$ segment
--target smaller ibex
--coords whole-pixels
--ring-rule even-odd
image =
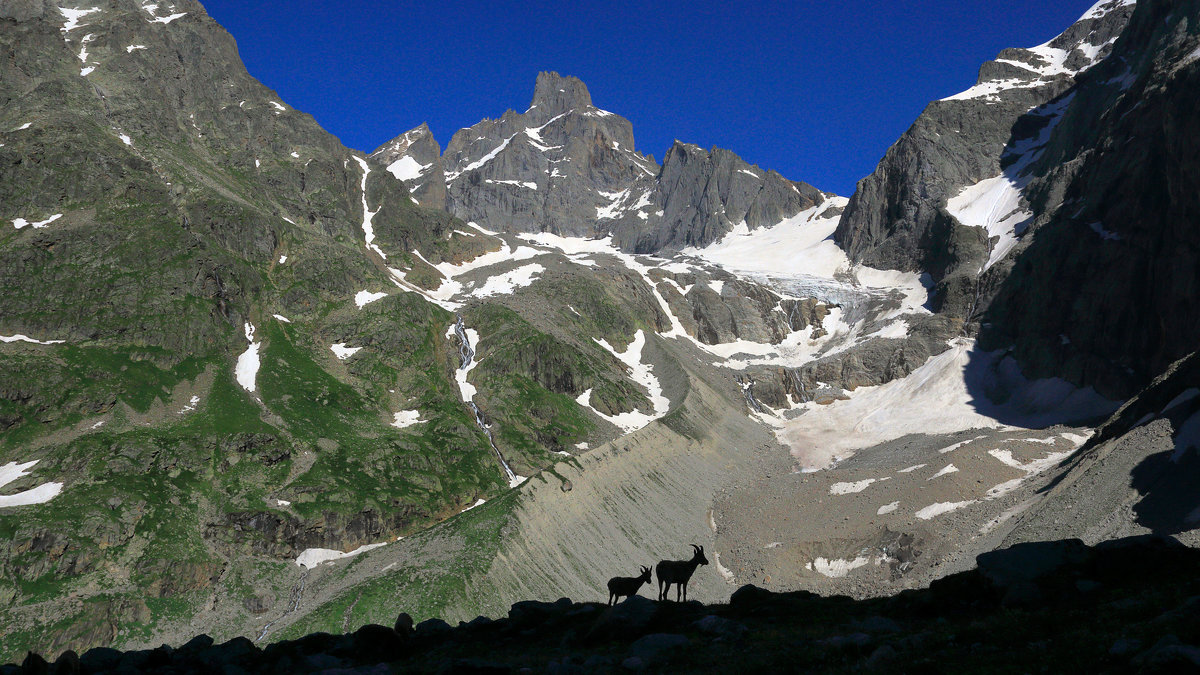
[[[682,599],[686,602],[687,584],[698,565],[707,565],[708,561],[704,555],[703,547],[692,544],[694,555],[690,560],[682,561],[660,561],[655,568],[659,584],[659,600],[666,600],[671,584],[677,584],[677,602],[682,594]]]
[[[629,597],[635,595],[643,584],[651,582],[651,568],[644,566],[639,566],[641,572],[638,577],[616,577],[612,578],[608,581],[609,599],[608,604],[613,605],[622,597]]]

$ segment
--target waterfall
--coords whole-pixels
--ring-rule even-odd
[[[736,380],[741,386],[746,402],[751,409],[762,414],[763,410],[759,403],[755,398],[753,392],[754,380],[747,375],[743,380],[743,376],[737,376]]]
[[[483,413],[473,401],[471,396],[464,393],[464,400],[473,412],[478,427],[482,430],[505,472],[510,487],[515,487],[523,481],[524,477],[516,475],[495,443],[493,435]],[[475,351],[467,335],[464,322],[461,315],[456,314],[456,321],[454,330],[459,339],[460,362],[459,371],[464,372],[470,369],[474,361]]]

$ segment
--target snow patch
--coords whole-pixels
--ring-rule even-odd
[[[931,480],[935,478],[954,473],[958,472],[960,470],[953,464],[949,464],[937,472],[927,480]]]
[[[367,551],[384,546],[387,542],[363,545],[349,552],[343,552],[338,550],[319,548],[310,548],[303,551],[294,561],[297,566],[310,569],[322,564],[356,556]]]
[[[852,264],[846,254],[832,239],[841,216],[829,213],[830,209],[844,208],[849,201],[842,197],[832,197],[773,226],[750,230],[743,221],[720,240],[702,249],[691,247],[683,249],[682,254],[695,257],[743,276],[779,276],[782,270],[788,270],[788,275],[811,285],[812,281],[828,282],[836,277],[851,275],[863,290],[886,294],[897,288],[906,296],[900,313],[929,313],[924,307],[928,299],[928,292],[919,275],[875,269]]]
[[[639,328],[633,340],[624,352],[617,352],[606,340],[592,338],[627,367],[632,380],[647,390],[653,410],[650,415],[636,410],[611,416],[603,414],[590,405],[591,388],[587,390],[575,399],[579,404],[591,409],[594,413],[628,433],[636,431],[669,412],[670,402],[664,395],[660,382],[653,373],[653,365],[642,362],[642,352],[646,341],[645,332]]]
[[[986,494],[988,499],[993,499],[1004,495],[1015,489],[1030,477],[1037,475],[1054,466],[1074,453],[1076,449],[1088,438],[1067,432],[1048,439],[1012,439],[1015,440],[1030,441],[1054,445],[1058,437],[1065,438],[1071,445],[1070,449],[1057,452],[1048,452],[1045,456],[1024,463],[1016,459],[1010,450],[997,449],[989,450],[988,454],[1007,466],[1022,471],[1025,475],[999,484],[989,489]]]
[[[975,441],[983,439],[987,437],[986,435],[981,435],[974,438],[962,441],[959,442],[938,450],[938,454],[946,454]]]
[[[18,230],[22,229],[28,225],[34,229],[41,229],[56,221],[64,215],[60,213],[59,214],[55,214],[44,220],[37,222],[30,223],[25,218],[17,218],[12,221],[14,226]]]
[[[148,48],[144,45],[130,45],[126,47],[127,53],[131,53],[136,50],[144,50]]]
[[[48,502],[61,492],[64,484],[60,482],[47,482],[33,488],[10,495],[0,495],[0,508],[22,506]],[[34,460],[23,464],[15,462],[10,462],[0,467],[0,488],[22,477],[30,474],[32,468],[41,460]]]
[[[17,341],[45,345],[61,344],[65,342],[64,340],[49,340],[45,341],[34,339],[22,334],[16,334],[11,336],[4,336],[0,335],[0,342],[8,343],[17,342]]]
[[[888,504],[879,507],[877,511],[877,515],[883,515],[894,512],[898,509],[900,501],[895,501]]]
[[[531,285],[545,269],[541,264],[532,263],[498,275],[489,276],[483,286],[472,291],[469,295],[479,298],[510,294],[521,288]]]
[[[284,316],[279,314],[273,314],[273,317],[278,320],[285,323],[291,323],[291,320]]]
[[[73,9],[60,7],[59,10],[66,20],[60,30],[64,32],[68,32],[80,26],[79,20],[90,14],[101,11],[101,8],[95,7],[88,9]]]
[[[369,210],[367,199],[367,180],[370,172],[370,168],[367,162],[362,158],[355,155],[353,158],[360,166],[363,172],[360,189],[362,194],[363,220],[361,227],[363,231],[364,235],[365,244],[368,249],[372,250],[380,255],[382,259],[386,261],[387,257],[379,247],[373,244],[374,236],[372,221],[378,210],[374,211]]]
[[[349,347],[344,343],[333,343],[330,348],[331,350],[339,360],[346,360],[362,349],[362,347]]]
[[[188,412],[193,411],[197,408],[198,404],[200,401],[200,397],[194,394],[190,399],[187,405],[178,411],[178,414],[184,414]]]
[[[235,368],[235,376],[238,383],[247,391],[253,393],[256,389],[256,378],[260,365],[259,348],[262,342],[254,342],[255,327],[251,323],[247,322],[244,327],[247,340],[250,344],[247,350],[239,356]]]
[[[455,371],[455,378],[460,390],[460,394],[464,402],[471,402],[477,390],[474,386],[467,381],[469,372],[477,366],[480,360],[477,351],[474,359],[472,359],[466,368],[460,368]],[[474,329],[466,327],[464,332],[468,343],[477,350],[479,345],[479,333]],[[455,324],[451,324],[446,334],[447,340],[456,335]]]
[[[995,177],[987,179],[966,188],[947,202],[947,211],[964,225],[982,227],[986,229],[988,237],[999,237],[983,269],[987,269],[1003,257],[1015,246],[1018,236],[1023,233],[1033,218],[1033,213],[1021,204],[1023,187],[1029,181],[1015,178],[1003,173]]]
[[[871,478],[855,482],[838,482],[830,486],[829,494],[834,495],[841,495],[861,492],[879,479]]]
[[[384,292],[370,292],[366,290],[361,290],[355,296],[355,303],[359,309],[370,303],[386,297],[388,294]]]
[[[534,190],[537,190],[537,186],[536,182],[528,181],[509,180],[491,179],[486,179],[484,182],[488,184],[503,184],[516,186]]]
[[[428,421],[420,419],[420,410],[403,410],[398,412],[394,413],[394,420],[390,425],[397,428],[404,428]]]
[[[736,579],[733,573],[721,564],[719,552],[714,552],[714,564],[716,569],[721,576],[728,584],[736,584]]]
[[[790,447],[804,469],[819,470],[859,449],[884,443],[910,433],[947,434],[975,428],[995,429],[1005,427],[997,419],[1000,414],[1029,428],[1044,427],[1070,417],[1102,416],[1110,413],[1116,406],[1090,389],[1078,389],[1058,379],[1029,381],[1021,377],[1014,362],[998,353],[975,352],[972,339],[953,339],[948,350],[928,360],[908,376],[876,387],[858,387],[849,399],[822,406],[804,403],[805,414],[784,423],[776,436]],[[1013,395],[1009,404],[997,405],[976,393],[1000,383]]]
[[[406,181],[413,180],[417,178],[433,165],[429,164],[422,165],[410,156],[405,156],[390,164],[386,170],[390,172],[397,180]]]
[[[939,515],[953,511],[975,503],[978,500],[969,500],[960,502],[944,502],[936,503],[921,509],[915,513],[917,518],[924,520],[929,520]]]
[[[861,556],[851,560],[840,559],[832,560],[821,557],[817,557],[810,563],[806,563],[806,568],[810,570],[831,578],[838,578],[847,576],[853,570],[865,566],[869,563],[869,558]]]
[[[464,173],[478,169],[485,165],[497,156],[500,152],[504,150],[510,142],[516,136],[514,134],[503,141],[495,148],[476,161],[472,162],[462,169],[454,172],[447,172],[445,178],[447,183],[451,182],[456,179]]]

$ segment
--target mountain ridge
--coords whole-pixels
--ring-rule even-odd
[[[435,175],[437,145],[425,124],[386,143],[372,153],[421,194],[434,190],[422,203],[441,209],[439,182],[448,184],[446,209],[467,221],[488,222],[505,230],[591,236],[611,232],[617,245],[628,251],[642,253],[711,243],[745,220],[752,229],[776,223],[824,200],[823,194],[805,183],[792,183],[773,171],[762,171],[723,149],[704,150],[677,140],[664,156],[663,166],[635,150],[632,126],[626,119],[595,107],[583,81],[544,71],[537,76],[532,102],[524,114],[509,110],[499,117],[456,132],[441,155],[442,177]],[[409,168],[422,167],[417,174],[400,171],[405,157],[412,157]],[[408,155],[409,135],[422,139],[418,148]]]

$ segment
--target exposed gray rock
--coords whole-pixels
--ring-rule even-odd
[[[744,221],[750,229],[773,224],[824,201],[824,195],[813,187],[752,166],[725,149],[704,150],[678,141],[667,153],[663,166],[636,151],[631,124],[624,118],[594,106],[585,84],[576,78],[545,72],[538,74],[531,106],[522,114],[509,110],[497,120],[487,119],[454,135],[441,156],[445,187],[445,208],[458,217],[497,230],[525,232],[547,231],[574,236],[614,235],[614,241],[625,250],[645,253],[711,243]],[[420,166],[420,175],[406,181],[422,205],[441,206],[441,189],[435,173],[437,145],[424,125],[382,146],[372,156],[407,177]]]
[[[426,123],[392,140],[372,153],[372,157],[387,167],[388,172],[408,186],[414,199],[423,206],[443,210],[447,208],[445,176],[441,164],[441,149]]]
[[[1004,150],[1029,133],[1018,128],[1018,121],[1029,111],[1050,101],[1071,88],[1079,71],[1105,58],[1112,48],[1108,41],[1120,34],[1133,9],[1111,1],[1096,17],[1080,20],[1046,45],[1068,53],[1060,68],[1033,49],[1007,49],[981,68],[977,85],[966,92],[930,103],[904,135],[890,148],[873,173],[859,182],[834,236],[853,259],[879,268],[930,271],[938,281],[958,264],[978,261],[977,254],[947,259],[948,242],[958,224],[939,215],[947,200],[963,188],[1001,173]]]
[[[10,19],[18,22],[27,21],[31,19],[41,17],[45,11],[45,4],[44,0],[0,0],[0,19]]]
[[[1073,91],[1074,98],[1055,129],[1025,192],[1036,218],[1010,257],[1011,269],[994,269],[980,283],[980,304],[987,308],[979,341],[986,349],[1012,345],[1029,376],[1057,375],[1116,399],[1128,398],[1176,360],[1194,350],[1200,330],[1200,241],[1195,223],[1200,222],[1200,120],[1196,115],[1200,63],[1193,54],[1199,45],[1191,30],[1200,19],[1200,4],[1164,1],[1139,2],[1127,29],[1114,45],[1112,57],[1087,72]]]

